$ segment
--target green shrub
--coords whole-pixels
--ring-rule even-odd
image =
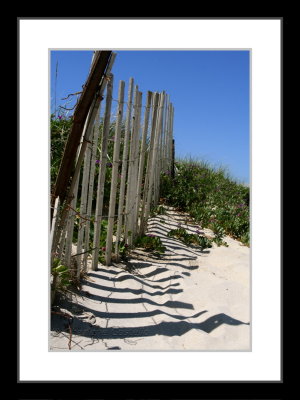
[[[174,207],[181,211],[188,212],[195,221],[204,227],[211,228],[215,234],[215,242],[219,245],[222,241],[222,237],[226,234],[243,242],[244,244],[249,245],[250,214],[249,207],[249,188],[233,180],[229,175],[224,168],[212,168],[208,163],[189,160],[180,160],[176,162],[176,174],[173,180],[169,174],[162,174],[161,179],[161,196],[164,200],[166,204]]]

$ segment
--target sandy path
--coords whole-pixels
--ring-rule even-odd
[[[233,239],[224,237],[230,247],[218,247],[214,244],[212,248],[203,251],[187,246],[175,239],[167,237],[167,233],[180,223],[191,233],[198,229],[192,223],[188,223],[185,216],[169,210],[167,215],[158,216],[149,220],[148,232],[159,236],[167,249],[160,259],[139,249],[134,250],[129,263],[107,267],[99,265],[99,270],[95,272],[91,271],[82,286],[81,296],[77,296],[61,305],[61,310],[73,316],[71,351],[135,350],[143,351],[168,350],[241,350],[246,351],[250,349],[250,249]],[[68,351],[69,335],[65,325],[66,319],[57,315],[52,315],[52,329],[50,333],[50,351]],[[210,229],[203,229],[204,233],[212,235]]]

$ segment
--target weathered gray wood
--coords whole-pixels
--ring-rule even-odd
[[[166,107],[165,122],[165,128],[164,126],[165,132],[164,146],[163,165],[163,172],[166,173],[168,169],[168,153],[169,133],[169,111],[170,97],[171,96],[167,95]]]
[[[160,137],[159,154],[160,163],[159,168],[159,174],[163,169],[164,151],[165,130],[166,114],[165,109],[166,111],[166,106],[167,96],[165,93],[165,96],[162,113],[162,120]]]
[[[120,258],[119,257],[119,244],[121,236],[123,223],[123,210],[124,206],[125,186],[127,179],[127,171],[128,161],[129,145],[130,135],[131,119],[132,101],[134,80],[130,77],[129,83],[127,107],[124,136],[122,162],[121,178],[119,199],[118,210],[118,217],[116,237],[115,245],[116,259]]]
[[[85,158],[83,172],[81,188],[81,192],[80,215],[86,219],[87,213],[87,199],[88,191],[89,175],[91,167],[90,163],[91,161],[91,143],[89,143],[86,150],[85,154]],[[87,220],[81,220],[79,226],[78,230],[77,249],[77,265],[81,266],[82,254],[82,249],[84,234],[85,229]]]
[[[159,93],[155,92],[152,97],[152,114],[151,127],[150,142],[148,152],[145,181],[144,188],[142,203],[141,215],[140,234],[144,234],[146,221],[149,215],[148,211],[146,211],[147,207],[148,200],[152,195],[152,188],[149,187],[149,182],[150,174],[152,167],[152,163],[154,147],[154,143],[155,135],[157,120],[159,100]]]
[[[149,218],[152,200],[156,200],[152,193],[153,189],[155,188],[155,184],[154,180],[157,172],[157,167],[158,163],[157,162],[159,147],[160,132],[162,119],[162,107],[164,103],[164,92],[159,94],[158,113],[157,122],[155,128],[154,148],[152,157],[151,164],[149,179],[149,183],[148,192],[145,210],[145,221]]]
[[[171,157],[172,145],[171,126],[171,103],[169,103],[168,106],[168,133],[166,145],[166,150],[167,154],[166,159],[167,157],[167,162],[166,171],[169,171],[170,174],[171,168]]]
[[[104,119],[103,124],[103,129],[101,145],[100,168],[98,178],[97,196],[94,229],[93,253],[92,266],[92,270],[97,270],[98,265],[99,247],[99,243],[101,230],[102,214],[103,207],[104,189],[105,177],[107,158],[108,136],[109,136],[110,120],[112,97],[113,80],[113,76],[111,73],[107,87],[106,104]]]
[[[119,161],[120,153],[120,145],[121,127],[123,115],[124,95],[124,90],[125,82],[120,80],[119,87],[118,102],[118,106],[117,119],[115,129],[115,137],[113,157],[113,162],[110,195],[109,209],[108,220],[107,235],[106,242],[106,252],[105,256],[106,260],[106,265],[110,265],[111,261],[112,252],[113,232],[114,223],[115,219],[116,197],[118,178]]]
[[[173,137],[173,130],[174,112],[174,108],[172,104],[171,106],[171,111],[170,130],[170,135],[171,153],[171,177],[174,178],[175,176],[175,141]]]
[[[136,215],[137,211],[137,186],[139,166],[140,150],[140,124],[142,104],[142,92],[138,92],[138,103],[137,108],[136,125],[135,130],[136,128],[134,147],[133,175],[132,186],[131,188],[132,192],[131,197],[132,195],[132,206],[130,210],[130,228],[132,232],[131,240],[129,241],[131,245],[137,234],[137,227],[135,222],[137,217]]]
[[[71,264],[72,247],[73,239],[74,226],[76,214],[76,209],[78,190],[79,182],[79,178],[78,178],[74,188],[74,196],[72,200],[71,205],[72,209],[70,211],[69,209],[68,218],[68,227],[66,245],[65,257],[64,257],[66,266],[70,266]]]
[[[135,145],[135,139],[137,132],[137,124],[138,104],[139,94],[138,87],[136,84],[135,88],[134,99],[133,111],[134,110],[132,131],[130,137],[130,148],[128,164],[128,172],[127,189],[126,196],[125,219],[125,233],[124,237],[126,242],[130,245],[132,242],[132,228],[131,223],[132,219],[133,197],[133,190],[132,186],[136,183],[133,181],[134,173],[134,167]]]
[[[135,231],[139,230],[138,229],[138,223],[141,199],[142,185],[143,180],[144,176],[145,156],[146,148],[146,141],[148,132],[149,118],[151,104],[152,96],[152,92],[148,91],[147,93],[146,108],[144,118],[143,134],[142,137],[140,155],[139,168],[137,184],[137,194],[136,211],[136,215],[135,220],[134,222],[136,226]]]
[[[54,235],[56,231],[58,223],[59,214],[59,210],[60,200],[58,196],[55,200],[54,207],[52,222],[51,226],[50,237],[50,242],[51,260],[51,264],[54,257],[54,253],[56,249],[54,245],[53,247],[53,241]]]
[[[157,205],[159,197],[159,183],[160,179],[161,163],[161,149],[162,141],[161,141],[163,125],[163,119],[165,99],[165,93],[164,90],[161,94],[161,103],[159,109],[159,118],[157,127],[158,131],[158,142],[156,152],[156,159],[154,175],[153,185],[154,187],[153,204],[154,208]]]
[[[66,235],[67,235],[68,223],[65,223],[65,224],[62,231],[60,242],[58,249],[58,256],[57,256],[61,261],[63,258],[63,252],[65,248],[67,238]]]
[[[91,164],[91,168],[89,178],[88,196],[87,213],[88,220],[86,221],[85,238],[85,250],[89,249],[90,243],[90,220],[92,216],[91,214],[92,206],[93,195],[94,185],[95,172],[96,168],[96,157],[100,131],[100,112],[101,102],[97,115],[94,127],[93,144],[92,151]],[[88,252],[84,252],[84,257],[83,266],[85,272],[87,269]]]

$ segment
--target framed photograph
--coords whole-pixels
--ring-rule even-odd
[[[177,383],[282,382],[281,334],[281,152],[282,18],[20,18],[18,22],[19,117],[20,254],[18,271],[19,287],[19,348],[18,382],[113,383]]]

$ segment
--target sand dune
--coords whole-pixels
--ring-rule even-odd
[[[224,238],[229,246],[214,247],[201,251],[195,247],[186,246],[178,240],[167,236],[168,232],[180,223],[191,233],[198,229],[192,223],[188,222],[185,215],[169,209],[167,215],[162,215],[149,219],[148,232],[159,236],[167,251],[159,258],[140,249],[134,251],[129,262],[108,267],[100,265],[98,271],[91,271],[83,283],[81,293],[61,304],[60,310],[72,316],[72,334],[71,341],[65,317],[52,313],[49,347],[51,351],[69,351],[69,342],[72,351],[97,351],[114,350],[137,351],[206,351],[251,350],[250,345],[250,249],[229,237]],[[202,229],[205,234],[214,236],[210,229]]]

